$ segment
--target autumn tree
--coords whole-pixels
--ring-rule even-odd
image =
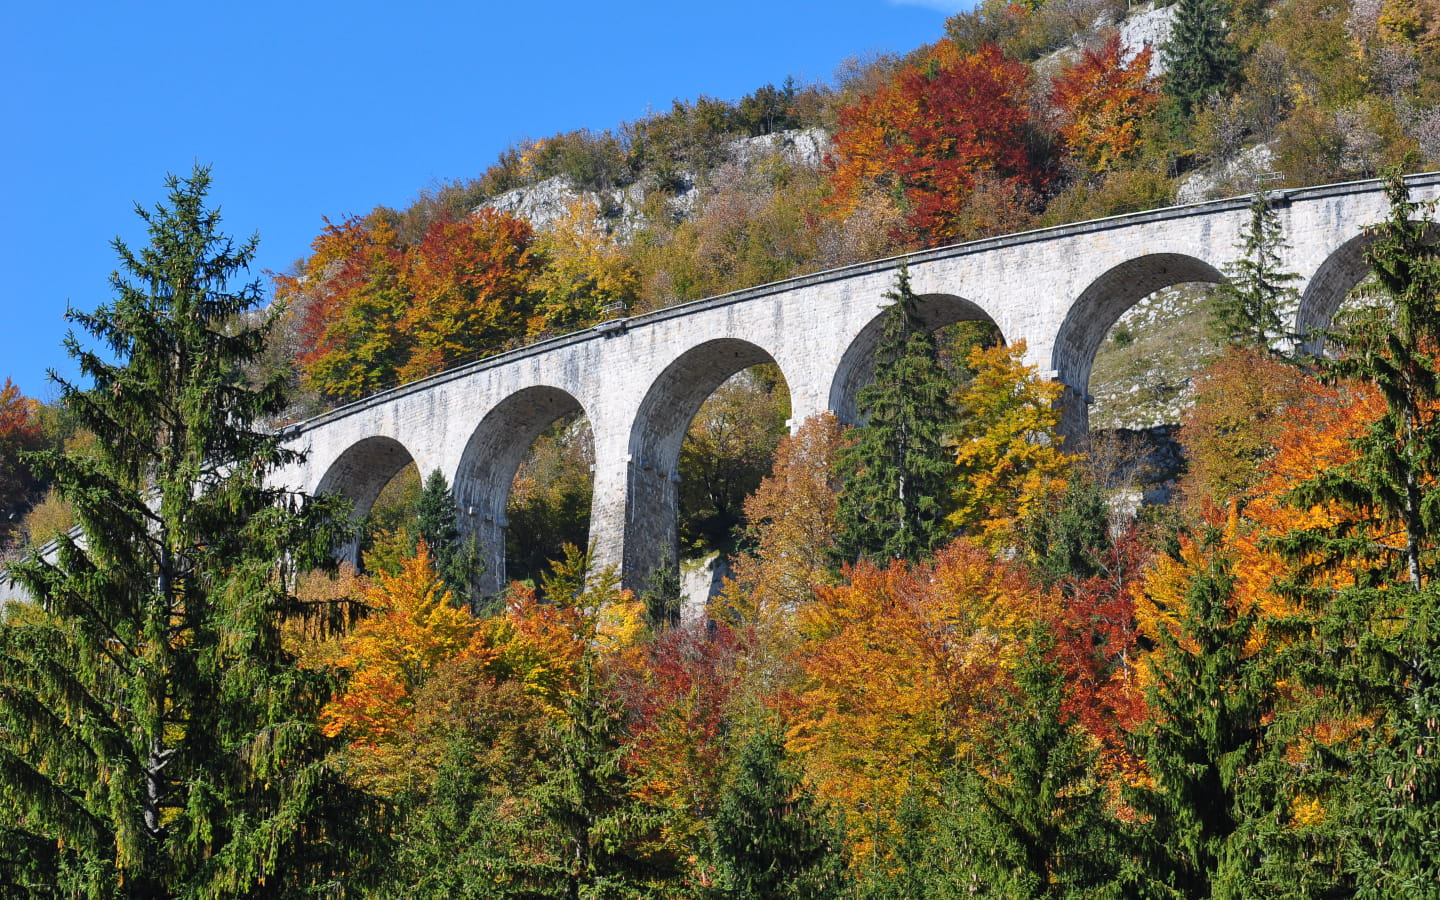
[[[534,231],[527,221],[483,207],[472,214],[456,221],[437,220],[408,258],[405,283],[411,298],[402,325],[414,346],[398,373],[403,380],[423,377],[483,353],[493,353],[524,337],[533,301],[531,281],[539,271],[540,260],[533,250]]]
[[[849,213],[872,185],[903,195],[907,214],[905,229],[910,239],[934,243],[1011,230],[1026,192],[1042,181],[1042,171],[1031,159],[1027,135],[1029,70],[1023,63],[1007,58],[991,43],[966,53],[950,40],[938,43],[926,58],[901,70],[894,82],[840,109],[835,137],[835,160],[832,178],[838,211]],[[978,193],[993,193],[994,212],[980,219],[966,215],[966,207]]]
[[[354,399],[395,383],[409,352],[409,339],[400,325],[408,307],[408,292],[404,285],[405,250],[387,210],[379,209],[364,217],[349,217],[338,225],[327,220],[324,231],[312,243],[313,252],[297,275],[275,277],[275,296],[298,321],[301,349],[297,359],[304,386],[330,398]]]
[[[526,326],[528,335],[560,334],[588,326],[604,318],[627,312],[639,297],[639,278],[627,253],[600,225],[600,210],[592,200],[581,200],[571,204],[563,217],[535,236],[534,250],[543,262],[531,285],[536,294],[533,313]]]
[[[951,433],[956,458],[949,525],[995,548],[1018,545],[1025,521],[1044,498],[1063,489],[1067,460],[1060,450],[1058,433],[1060,384],[1041,380],[1034,366],[1023,363],[1024,342],[1011,346],[975,347],[966,360],[975,375],[955,400],[957,412]]]
[[[235,328],[262,300],[257,281],[235,289],[228,284],[254,259],[255,238],[238,245],[218,231],[219,215],[205,206],[210,172],[198,166],[188,178],[169,177],[167,203],[136,211],[148,227],[148,243],[137,251],[116,239],[123,274],[112,275],[113,303],[69,315],[104,347],[88,350],[72,335],[66,343],[90,389],[59,381],[62,400],[75,421],[100,437],[93,459],[43,451],[32,460],[75,507],[80,534],[60,536],[53,556],[31,556],[11,569],[39,608],[10,618],[0,630],[0,818],[7,835],[49,855],[47,881],[68,894],[98,896],[298,896],[333,887],[337,871],[361,875],[376,834],[367,807],[334,773],[316,718],[332,686],[324,673],[300,669],[280,641],[280,624],[303,610],[292,592],[291,564],[327,554],[337,533],[325,524],[331,509],[266,484],[267,475],[298,457],[257,420],[283,406],[278,380],[256,390],[236,383],[236,372],[260,353],[269,325]]]
[[[789,748],[804,760],[809,778],[826,800],[845,812],[852,838],[869,847],[877,816],[888,822],[894,806],[913,782],[935,787],[951,762],[971,752],[983,735],[997,696],[1015,665],[1029,627],[1050,614],[1050,600],[1017,566],[996,559],[979,547],[958,540],[938,551],[932,561],[910,565],[897,561],[882,569],[866,561],[854,566],[843,583],[817,588],[815,599],[798,610],[797,626],[804,643],[795,651],[800,670],[798,682],[782,694],[789,730]]]
[[[38,448],[44,439],[35,414],[35,402],[22,394],[17,386],[7,377],[0,391],[0,547],[4,546],[23,512],[29,504],[34,486],[33,478],[20,463],[20,453]]]
[[[456,606],[422,538],[414,555],[404,561],[398,574],[378,573],[360,584],[360,600],[369,608],[368,616],[340,641],[338,666],[349,674],[344,687],[320,713],[326,735],[345,737],[351,744],[350,770],[357,780],[380,793],[394,794],[405,785],[413,752],[403,739],[410,728],[414,697],[442,664],[463,656],[499,653],[485,641],[495,627],[482,628],[467,609]]]
[[[1118,31],[1114,32],[1100,47],[1082,49],[1079,60],[1062,70],[1052,84],[1050,99],[1060,113],[1060,132],[1072,152],[1094,173],[1104,173],[1121,166],[1141,152],[1144,145],[1144,121],[1158,106],[1161,97],[1148,75],[1153,51],[1147,46],[1127,62]]]
[[[856,409],[864,424],[858,428],[855,442],[842,451],[840,465],[843,475],[838,514],[837,555],[843,560],[913,560],[937,548],[948,535],[946,523],[953,473],[946,444],[946,427],[954,418],[947,380],[937,362],[933,338],[918,314],[918,300],[910,286],[908,270],[901,268],[895,288],[884,296],[890,301],[882,315],[881,334],[875,352],[874,379],[859,392]]]

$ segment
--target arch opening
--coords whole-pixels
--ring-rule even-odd
[[[724,555],[732,549],[734,533],[743,521],[742,501],[769,471],[775,445],[784,434],[790,406],[789,384],[770,353],[749,342],[729,338],[710,341],[690,349],[667,367],[649,388],[633,425],[629,445],[628,480],[623,569],[628,587],[641,587],[658,567],[676,565],[683,556]]]
[[[452,485],[462,531],[476,540],[484,566],[479,589],[486,595],[498,594],[512,577],[536,578],[545,561],[559,556],[561,541],[534,543],[531,536],[543,530],[544,520],[557,508],[551,493],[562,478],[559,489],[569,507],[563,531],[570,538],[581,530],[580,547],[588,543],[593,442],[582,404],[566,391],[548,386],[534,386],[512,394],[490,411],[475,428],[463,452]],[[514,541],[525,551],[513,574],[507,565],[507,545],[511,510],[518,512]],[[520,493],[512,505],[518,474],[522,480]]]
[[[385,497],[388,510],[390,497],[403,495],[408,491],[406,473],[415,473],[416,465],[412,455],[400,442],[388,437],[374,436],[360,441],[350,447],[331,464],[315,490],[316,495],[340,494],[350,499],[352,506],[351,516],[358,526],[368,523],[378,500]],[[371,529],[367,529],[341,551],[340,557],[358,566],[362,544]],[[418,473],[413,484],[418,489]]]
[[[937,341],[941,364],[959,379],[965,349],[977,343],[990,345],[1007,342],[997,324],[983,309],[973,302],[955,295],[928,294],[918,296],[920,319],[931,332],[938,332]],[[856,402],[860,389],[873,380],[875,353],[883,328],[884,312],[881,311],[862,329],[845,352],[831,386],[829,405],[843,423],[853,424],[859,420]]]
[[[1075,301],[1057,333],[1052,359],[1056,375],[1065,387],[1061,432],[1072,442],[1083,440],[1090,428],[1091,381],[1102,346],[1116,353],[1101,369],[1106,381],[1102,393],[1108,400],[1124,394],[1142,402],[1155,402],[1163,395],[1176,403],[1186,384],[1161,372],[1184,367],[1185,363],[1161,364],[1183,347],[1193,347],[1188,330],[1208,321],[1207,299],[1211,288],[1226,281],[1225,275],[1207,262],[1181,254],[1151,254],[1121,263],[1096,279]],[[1126,415],[1123,410],[1107,410],[1099,418],[1110,424]],[[1143,385],[1147,378],[1158,381],[1150,392],[1138,386],[1132,391],[1129,384]]]
[[[1324,333],[1333,327],[1343,308],[1359,299],[1355,294],[1373,274],[1365,256],[1377,237],[1375,233],[1366,231],[1347,241],[1328,256],[1307,283],[1294,319],[1295,334],[1299,336],[1301,351],[1318,355],[1324,351]],[[1425,237],[1429,243],[1440,242],[1440,229],[1431,224]]]

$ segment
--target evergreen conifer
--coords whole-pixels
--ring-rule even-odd
[[[957,806],[958,817],[946,827],[954,831],[963,856],[958,867],[968,897],[1068,898],[1118,896],[1120,857],[1114,826],[1104,809],[1103,794],[1095,775],[1096,753],[1077,724],[1062,709],[1066,693],[1062,676],[1052,660],[1056,641],[1048,626],[1036,623],[1016,677],[1019,707],[1010,715],[1000,715],[992,746],[979,760],[979,765],[960,784],[962,800]]]
[[[1401,177],[1387,176],[1390,217],[1375,229],[1366,257],[1385,303],[1360,308],[1331,339],[1341,353],[1321,363],[1325,375],[1373,385],[1385,400],[1385,412],[1356,440],[1356,459],[1324,471],[1292,490],[1287,500],[1304,509],[1331,503],[1349,512],[1339,525],[1296,529],[1276,542],[1296,564],[1296,575],[1281,586],[1305,610],[1286,630],[1297,639],[1285,658],[1289,676],[1308,692],[1282,723],[1292,744],[1309,748],[1303,768],[1278,766],[1288,778],[1279,788],[1291,796],[1320,802],[1326,812],[1314,826],[1300,827],[1282,814],[1268,831],[1266,883],[1281,886],[1303,876],[1327,890],[1400,897],[1415,884],[1440,885],[1440,859],[1434,852],[1436,809],[1440,801],[1440,718],[1436,717],[1440,666],[1440,592],[1435,584],[1437,539],[1440,535],[1440,325],[1440,254],[1433,221],[1412,201]],[[1330,744],[1311,738],[1317,725],[1358,727],[1357,739]],[[1339,568],[1348,575],[1340,585],[1322,574]]]
[[[416,505],[416,528],[419,538],[425,541],[434,556],[436,571],[456,601],[467,602],[474,608],[478,602],[478,579],[484,568],[477,545],[472,537],[462,535],[459,525],[457,508],[446,477],[437,468],[427,477]]]
[[[945,434],[955,415],[948,382],[937,360],[934,341],[918,314],[918,299],[911,289],[908,272],[902,267],[895,288],[885,295],[891,302],[884,312],[881,335],[875,354],[874,380],[859,392],[856,403],[864,422],[854,443],[843,449],[839,468],[847,474],[840,491],[837,556],[848,563],[865,557],[883,564],[893,559],[915,560],[939,547],[950,534],[946,524],[954,467]]]
[[[713,822],[713,844],[724,897],[765,899],[774,900],[818,900],[841,895],[842,863],[823,810],[786,763],[785,748],[779,736],[764,726],[751,734],[741,747],[732,777],[722,795]]]
[[[1242,883],[1257,863],[1251,856],[1256,846],[1250,831],[1258,804],[1251,789],[1262,782],[1251,778],[1262,752],[1262,724],[1266,711],[1264,675],[1259,662],[1246,654],[1257,621],[1253,610],[1238,608],[1230,560],[1215,554],[1195,573],[1175,618],[1178,632],[1161,631],[1156,677],[1148,692],[1151,715],[1138,740],[1151,780],[1151,786],[1133,793],[1133,804],[1148,824],[1140,866],[1157,892],[1186,898],[1243,897]]]
[[[1283,317],[1298,300],[1298,291],[1291,285],[1299,276],[1280,270],[1280,253],[1286,246],[1282,225],[1269,195],[1260,191],[1250,204],[1250,218],[1237,246],[1240,256],[1226,268],[1227,282],[1217,287],[1217,296],[1212,307],[1214,332],[1220,339],[1234,344],[1248,345],[1265,352],[1274,352],[1274,341],[1292,337],[1284,330]]]
[[[49,855],[48,887],[70,896],[294,896],[338,888],[340,877],[356,877],[378,832],[363,803],[329,768],[317,715],[334,688],[323,673],[299,668],[281,643],[280,625],[303,609],[290,590],[294,563],[330,553],[337,537],[328,508],[266,484],[266,475],[297,458],[260,421],[284,408],[279,379],[254,390],[240,381],[241,368],[259,357],[269,327],[243,324],[262,298],[257,281],[232,292],[227,281],[249,267],[257,241],[236,245],[218,231],[219,214],[204,207],[210,172],[198,166],[188,179],[168,178],[169,203],[137,211],[149,228],[149,244],[137,252],[115,240],[124,273],[111,276],[116,299],[91,314],[69,313],[102,347],[86,350],[72,334],[65,345],[93,386],[85,390],[56,377],[67,412],[99,437],[93,459],[48,450],[30,458],[74,507],[79,533],[60,535],[53,556],[32,556],[11,568],[37,605],[6,610],[0,646],[0,871],[23,872],[38,847]]]
[[[1226,18],[1228,4],[1221,0],[1178,0],[1170,37],[1160,48],[1167,69],[1162,89],[1175,102],[1181,115],[1188,117],[1213,94],[1227,85],[1238,70],[1238,56],[1229,35]]]

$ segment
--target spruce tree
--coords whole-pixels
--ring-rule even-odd
[[[1147,693],[1151,717],[1139,734],[1138,745],[1151,779],[1149,786],[1133,792],[1132,803],[1146,823],[1141,868],[1153,890],[1184,898],[1243,897],[1244,883],[1255,866],[1253,824],[1260,804],[1252,789],[1261,782],[1251,777],[1261,758],[1266,687],[1260,662],[1246,654],[1257,620],[1253,610],[1238,607],[1231,561],[1215,552],[1190,581],[1183,606],[1174,613],[1178,633],[1161,630],[1156,676]]]
[[[1162,88],[1173,100],[1182,115],[1188,117],[1213,94],[1227,86],[1238,70],[1238,56],[1230,37],[1225,17],[1229,10],[1224,0],[1178,0],[1170,37],[1160,49],[1167,69]]]
[[[1035,624],[1016,676],[1018,708],[1000,716],[990,748],[977,758],[977,764],[959,783],[961,794],[956,819],[948,824],[961,850],[958,875],[969,896],[1051,898],[1118,896],[1120,853],[1096,775],[1097,754],[1078,725],[1063,709],[1065,690],[1063,678],[1053,661],[1056,640],[1047,625]]]
[[[473,609],[479,601],[478,579],[484,568],[474,537],[462,535],[459,525],[457,508],[449,485],[443,473],[436,468],[426,479],[416,505],[418,537],[425,541],[434,557],[436,571],[456,601],[470,603]]]
[[[849,563],[865,557],[883,564],[892,559],[915,560],[939,547],[949,535],[946,519],[954,469],[945,434],[954,417],[949,383],[937,361],[935,342],[918,315],[918,300],[911,288],[907,269],[901,268],[895,288],[884,296],[892,301],[885,311],[875,358],[874,380],[857,395],[857,406],[864,423],[857,431],[857,439],[841,453],[840,470],[846,473],[839,499],[837,557]]]
[[[1387,176],[1390,217],[1375,229],[1366,257],[1385,303],[1358,309],[1330,339],[1341,355],[1320,363],[1323,375],[1372,385],[1384,397],[1385,411],[1355,442],[1356,459],[1321,472],[1292,491],[1287,499],[1304,510],[1331,503],[1348,512],[1339,525],[1299,529],[1282,536],[1276,543],[1296,564],[1296,574],[1281,586],[1304,611],[1287,629],[1295,640],[1285,657],[1288,677],[1307,690],[1304,700],[1281,721],[1293,744],[1310,748],[1304,768],[1290,768],[1281,789],[1294,796],[1318,798],[1326,806],[1324,821],[1308,835],[1281,817],[1269,831],[1267,878],[1272,886],[1294,881],[1297,866],[1329,888],[1376,896],[1404,894],[1410,884],[1440,884],[1440,859],[1434,851],[1435,809],[1440,800],[1440,718],[1436,717],[1440,677],[1440,591],[1435,583],[1437,540],[1440,535],[1440,323],[1440,249],[1433,240],[1435,224],[1411,199],[1402,178]],[[1356,740],[1329,744],[1308,739],[1315,726],[1363,725]],[[1314,840],[1300,846],[1296,833]]]
[[[31,556],[10,569],[37,605],[8,609],[0,635],[0,852],[0,870],[21,873],[38,848],[49,856],[51,887],[75,896],[292,896],[339,888],[342,877],[358,874],[371,840],[368,808],[329,769],[317,715],[334,687],[323,673],[299,668],[281,643],[280,625],[302,609],[290,590],[294,563],[328,553],[336,542],[330,509],[266,484],[265,476],[297,458],[260,422],[284,408],[279,379],[255,389],[239,381],[242,367],[258,358],[270,326],[246,327],[247,316],[262,299],[257,281],[232,291],[228,283],[254,259],[255,238],[238,245],[218,231],[219,214],[205,207],[210,172],[197,166],[189,178],[168,178],[168,203],[138,213],[148,227],[149,243],[137,252],[115,240],[123,271],[110,278],[116,298],[91,314],[68,313],[101,347],[87,350],[72,333],[65,345],[92,386],[84,389],[54,376],[67,412],[99,438],[93,459],[42,451],[29,459],[74,507],[78,532],[60,536],[53,556]]]
[[[843,866],[838,846],[832,840],[824,812],[787,763],[783,741],[772,729],[762,727],[748,736],[739,751],[732,777],[721,797],[712,825],[712,837],[722,896],[738,898],[764,898],[768,900],[805,900],[840,896]]]
[[[1217,287],[1217,295],[1212,305],[1212,324],[1217,337],[1230,343],[1250,346],[1267,353],[1273,353],[1275,340],[1294,337],[1285,331],[1283,317],[1298,300],[1298,291],[1291,285],[1299,276],[1282,270],[1280,252],[1287,246],[1280,220],[1268,194],[1261,192],[1256,194],[1250,205],[1250,218],[1236,248],[1240,256],[1225,269],[1229,280]]]

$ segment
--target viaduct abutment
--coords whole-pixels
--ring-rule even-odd
[[[869,379],[880,315],[903,264],[932,326],[977,319],[993,322],[1009,344],[1024,341],[1027,361],[1066,387],[1063,430],[1068,436],[1085,433],[1090,371],[1100,343],[1121,314],[1153,291],[1180,283],[1222,281],[1248,218],[1250,197],[1239,197],[1010,235],[846,267],[622,319],[487,359],[366,398],[286,429],[290,444],[307,452],[305,462],[277,474],[276,479],[297,491],[346,493],[363,513],[392,474],[413,460],[423,475],[438,468],[454,487],[464,526],[478,538],[488,563],[487,589],[498,590],[504,583],[504,510],[517,469],[536,436],[561,417],[583,415],[592,431],[595,457],[591,537],[598,564],[619,566],[625,585],[636,588],[676,546],[678,458],[684,431],[705,397],[734,373],[762,362],[777,366],[790,392],[793,425],[827,409],[853,422],[856,391]],[[1365,228],[1383,221],[1389,209],[1380,181],[1365,181],[1271,193],[1288,241],[1282,265],[1298,275],[1301,301],[1292,321],[1300,333],[1328,324],[1349,290],[1364,277]],[[1407,178],[1414,200],[1440,199],[1440,172]]]

